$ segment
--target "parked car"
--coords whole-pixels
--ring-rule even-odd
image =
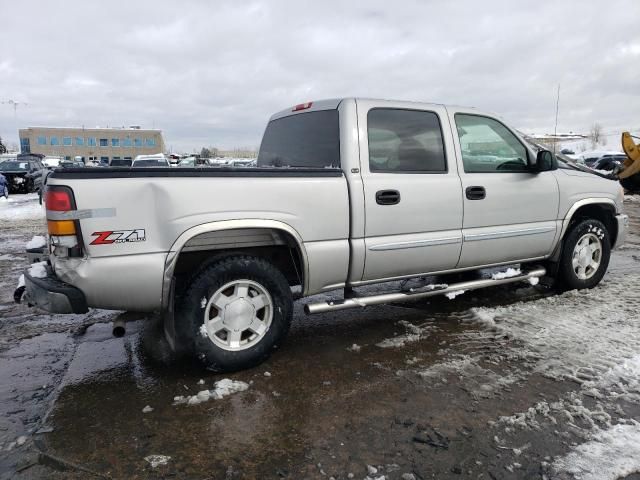
[[[179,162],[177,166],[182,168],[187,167],[209,167],[213,165],[210,159],[206,158],[192,157],[188,157],[183,159]]]
[[[108,166],[111,167],[131,167],[133,162],[131,159],[113,159],[109,162]]]
[[[3,198],[8,199],[9,195],[9,183],[5,176],[1,174],[0,175],[0,197],[5,197]]]
[[[274,114],[266,127],[255,168],[232,171],[225,169],[134,169],[124,172],[55,170],[48,179],[46,202],[50,245],[47,250],[50,266],[42,276],[25,272],[26,303],[56,313],[84,313],[89,307],[160,313],[170,347],[193,356],[211,371],[227,371],[250,367],[264,360],[285,338],[293,316],[293,287],[304,297],[334,291],[335,298],[324,296],[309,300],[304,309],[309,314],[426,298],[515,282],[536,282],[544,275],[570,290],[597,286],[607,269],[611,250],[623,244],[629,223],[623,211],[623,193],[618,183],[557,161],[551,152],[531,147],[518,132],[493,115],[469,108],[409,102],[346,98],[301,104]],[[406,292],[388,281],[446,273],[456,273],[519,263],[520,271],[510,275],[425,285]],[[358,287],[379,283],[383,293],[357,292]]]
[[[140,155],[136,156],[131,165],[133,168],[146,167],[169,167],[170,165],[166,157],[162,154],[157,154],[153,155]]]
[[[42,186],[44,167],[39,156],[31,154],[19,154],[15,160],[10,160],[0,163],[0,171],[6,178],[9,183],[9,187],[10,193],[28,193],[40,191]]]
[[[581,154],[579,158],[579,162],[589,167],[593,168],[593,165],[599,160],[605,157],[621,157],[626,158],[626,156],[623,152],[613,151],[606,151],[595,151],[585,152]]]
[[[71,168],[84,168],[86,164],[82,161],[74,160],[63,160],[59,163],[59,167],[68,169]]]
[[[254,158],[234,158],[227,161],[227,165],[234,167],[253,167],[257,166],[257,160]]]
[[[591,166],[594,170],[612,172],[620,170],[626,158],[626,155],[605,155],[595,162]]]
[[[60,162],[63,161],[62,157],[50,156],[45,156],[42,160],[42,162],[45,168],[49,169],[49,170],[57,168],[60,166]]]

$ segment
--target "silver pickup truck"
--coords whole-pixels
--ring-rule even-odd
[[[291,322],[293,297],[338,290],[336,301],[315,301],[304,306],[308,314],[459,292],[493,285],[549,277],[568,288],[590,288],[598,284],[607,269],[611,250],[624,242],[628,220],[623,213],[623,192],[617,183],[570,167],[545,150],[535,147],[497,117],[471,108],[408,102],[346,98],[301,104],[273,115],[266,128],[255,168],[121,168],[58,170],[49,176],[45,194],[48,229],[47,263],[25,272],[27,303],[54,313],[82,313],[90,307],[145,312],[160,312],[171,347],[195,356],[209,369],[228,372],[260,363],[284,338]],[[511,275],[496,275],[453,284],[426,284],[409,290],[387,289],[376,295],[363,295],[358,287],[402,279],[473,270],[517,263],[521,268]]]

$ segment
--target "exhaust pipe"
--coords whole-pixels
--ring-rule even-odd
[[[333,301],[308,304],[304,306],[305,313],[310,314],[324,313],[331,311],[343,310],[373,305],[414,300],[461,291],[467,291],[505,284],[526,281],[533,278],[538,278],[544,276],[546,272],[545,268],[539,267],[515,276],[499,279],[482,279],[446,285],[431,285],[413,290],[408,292],[396,292],[363,297],[359,297]]]
[[[113,321],[113,326],[112,333],[114,337],[120,338],[124,336],[126,332],[126,323],[124,319],[120,317],[119,317]]]

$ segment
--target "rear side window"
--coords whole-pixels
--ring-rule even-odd
[[[369,167],[371,172],[406,173],[441,173],[447,171],[444,146],[439,117],[434,112],[396,109],[379,109],[369,110],[368,117]]]
[[[289,116],[271,121],[267,126],[260,148],[257,163],[259,167],[290,167],[313,168],[340,168],[339,116],[337,110],[324,110]]]

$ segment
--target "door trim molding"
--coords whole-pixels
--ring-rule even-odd
[[[546,226],[542,227],[538,227],[514,230],[472,234],[464,233],[464,241],[469,242],[485,240],[506,238],[520,236],[532,235],[546,233],[557,230],[555,226]]]
[[[377,245],[369,247],[369,251],[383,251],[416,248],[428,246],[455,244],[461,243],[463,237],[459,236],[454,237],[446,237],[434,239],[389,243]]]

